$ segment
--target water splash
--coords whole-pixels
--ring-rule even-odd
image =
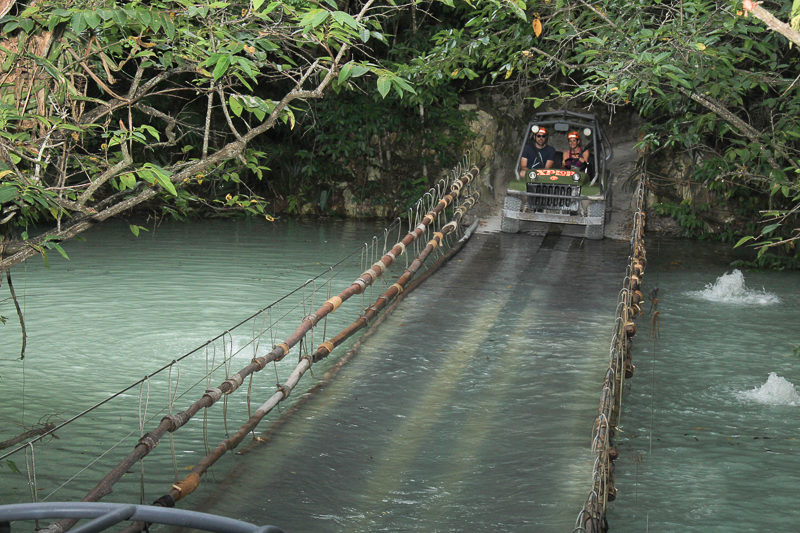
[[[767,381],[762,385],[751,390],[739,392],[736,395],[741,399],[768,405],[781,405],[796,406],[800,405],[800,395],[797,391],[795,386],[789,381],[782,377],[778,376],[775,372],[771,372],[768,377]]]
[[[687,293],[691,296],[709,301],[721,303],[746,304],[767,305],[775,304],[781,301],[777,295],[767,292],[764,288],[760,291],[748,289],[745,284],[744,276],[740,270],[736,269],[733,272],[724,274],[716,279],[713,284],[707,284],[705,289],[697,291],[690,291]]]

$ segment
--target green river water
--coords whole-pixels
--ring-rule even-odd
[[[178,505],[282,527],[287,531],[570,531],[591,487],[591,431],[607,361],[615,306],[628,252],[628,243],[519,235],[477,234],[449,264],[410,294],[330,383],[289,416],[285,405],[262,422],[264,431],[280,421],[267,443],[242,445],[238,454],[229,454],[206,475],[199,491]],[[61,423],[119,391],[125,391],[49,437],[0,461],[0,503],[78,500],[171,408],[177,411],[293,331],[300,318],[351,283],[370,263],[370,244],[400,240],[377,223],[281,223],[212,222],[162,225],[136,239],[123,224],[104,225],[66,246],[70,261],[51,255],[49,269],[37,258],[13,270],[13,280],[25,311],[28,340],[25,361],[19,361],[20,333],[11,302],[2,300],[0,314],[9,318],[0,335],[0,442],[40,422]],[[627,386],[617,442],[620,453],[615,474],[618,496],[607,514],[612,531],[798,531],[793,507],[800,482],[798,368],[800,273],[734,271],[726,246],[647,238],[646,293],[657,287],[660,337],[653,337],[649,315],[641,319],[633,350],[636,373]],[[298,359],[292,351],[285,367],[266,368],[243,389],[159,444],[152,456],[130,470],[106,501],[149,502],[164,493],[271,393]],[[336,363],[338,354],[316,365],[287,403],[294,403]],[[353,320],[352,316],[331,317],[312,343],[317,344]],[[268,311],[225,334],[221,333],[270,305]],[[378,292],[357,302],[359,310],[371,304]],[[178,358],[172,368],[142,379]],[[303,283],[305,288],[274,304]],[[267,332],[253,344],[254,331]]]

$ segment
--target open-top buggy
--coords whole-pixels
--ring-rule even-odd
[[[611,214],[611,177],[607,165],[613,156],[612,148],[595,116],[562,110],[536,113],[528,124],[515,166],[515,175],[510,180],[502,214],[501,231],[513,233],[523,231],[544,233],[548,231],[550,224],[561,224],[561,234],[596,239],[603,239],[605,224]],[[524,178],[520,177],[520,163],[527,143],[533,143],[535,133],[543,128],[550,132],[550,141],[556,151],[555,164],[551,169],[540,168],[528,170]],[[583,139],[583,149],[589,148],[588,166],[583,171],[575,167],[562,169],[562,154],[569,149],[567,142],[567,133],[578,131]]]

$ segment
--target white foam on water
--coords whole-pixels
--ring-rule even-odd
[[[777,405],[800,406],[800,397],[794,384],[782,377],[778,376],[775,372],[771,372],[768,377],[767,381],[762,385],[753,389],[736,393],[740,399],[768,405]]]
[[[736,269],[733,272],[724,274],[716,279],[713,284],[707,284],[705,289],[697,291],[688,291],[688,295],[708,301],[722,303],[768,305],[780,303],[780,299],[777,295],[767,292],[763,287],[761,291],[748,289],[745,284],[744,276],[740,270]]]

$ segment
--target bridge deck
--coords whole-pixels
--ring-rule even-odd
[[[197,508],[257,523],[273,523],[289,531],[462,530],[469,525],[475,530],[569,531],[591,487],[590,439],[601,383],[608,361],[608,348],[620,275],[629,250],[627,243],[495,233],[475,235],[449,265],[411,293],[322,394],[318,394],[297,415],[289,418],[270,442],[236,458],[239,464],[225,483],[193,501]]]

